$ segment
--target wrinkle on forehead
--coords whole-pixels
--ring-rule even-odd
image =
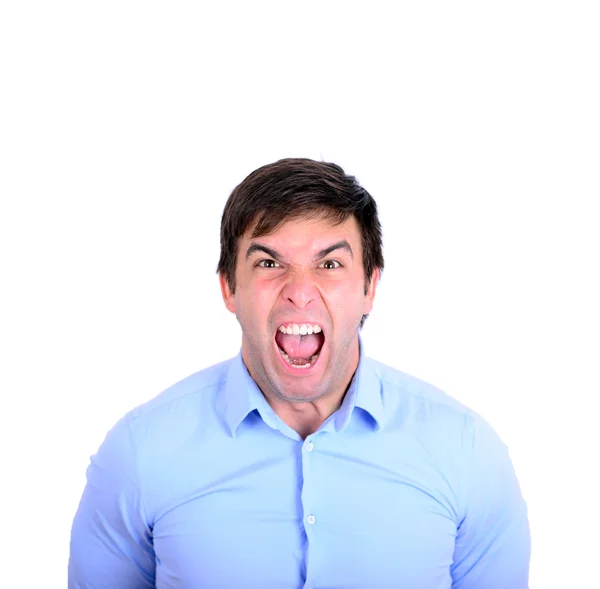
[[[347,219],[344,223],[332,224],[323,217],[305,221],[301,219],[287,222],[277,231],[257,241],[249,235],[244,238],[245,244],[240,253],[243,259],[247,261],[252,254],[261,251],[277,261],[288,262],[296,253],[312,262],[323,259],[329,255],[335,256],[344,255],[353,260],[359,260],[362,246],[360,232],[357,222],[352,218]]]

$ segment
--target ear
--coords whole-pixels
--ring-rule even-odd
[[[373,272],[371,278],[368,289],[365,295],[363,306],[363,315],[368,315],[372,311],[376,290],[380,275],[380,271],[377,267]]]
[[[224,274],[220,273],[219,275],[219,279],[222,295],[225,305],[228,310],[234,314],[236,313],[235,306],[235,294],[231,290],[229,286],[228,282]]]

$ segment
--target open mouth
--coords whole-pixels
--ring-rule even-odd
[[[288,323],[280,326],[277,331],[275,339],[283,358],[289,366],[299,369],[306,369],[314,365],[318,358],[324,343],[325,338],[322,329],[319,325],[311,324],[302,324]]]

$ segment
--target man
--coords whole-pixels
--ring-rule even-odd
[[[383,263],[380,225],[373,197],[337,165],[303,159],[285,159],[254,171],[233,191],[223,211],[218,271],[225,307],[235,314],[242,328],[242,347],[238,357],[194,374],[125,416],[111,431],[88,467],[88,481],[72,528],[69,587],[95,589],[156,588],[367,589],[526,589],[528,581],[530,542],[526,508],[505,446],[482,418],[432,386],[365,357],[359,331],[372,307]]]

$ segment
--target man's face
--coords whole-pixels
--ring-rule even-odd
[[[366,295],[360,229],[352,215],[345,223],[335,225],[325,218],[292,220],[281,226],[275,233],[257,238],[250,238],[253,227],[241,238],[238,246],[235,295],[231,291],[222,275],[221,286],[227,308],[236,315],[242,329],[242,358],[251,375],[268,398],[289,401],[313,401],[327,395],[343,394],[358,364],[358,329],[363,315],[371,312],[379,270],[374,271]]]

